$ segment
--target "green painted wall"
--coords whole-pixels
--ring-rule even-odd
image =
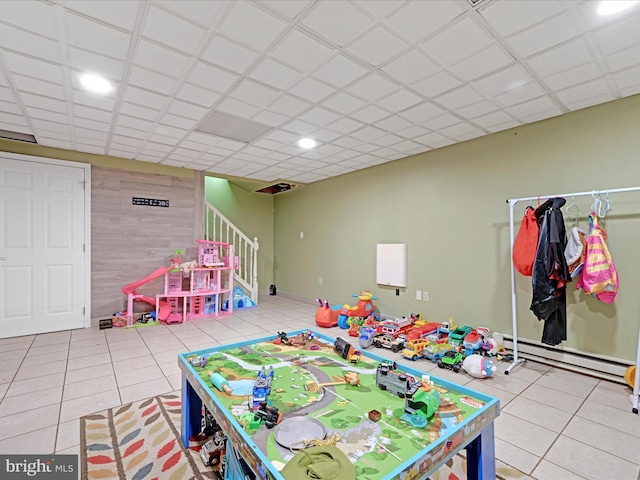
[[[640,186],[640,170],[637,159],[640,148],[640,96],[636,96],[498,133],[310,185],[274,197],[274,270],[278,291],[311,299],[322,296],[332,303],[352,303],[351,294],[369,288],[377,295],[381,312],[397,316],[418,312],[436,322],[454,316],[458,324],[484,325],[496,331],[511,333],[511,318],[508,198]],[[640,316],[637,298],[640,282],[637,245],[640,234],[640,193],[611,195],[613,209],[603,222],[609,236],[608,244],[619,272],[621,287],[615,303],[609,306],[575,291],[575,283],[569,286],[567,347],[634,360]],[[375,259],[377,243],[408,243],[408,288],[395,297],[395,289],[375,285]],[[536,340],[541,339],[542,325],[529,311],[531,296],[530,279],[518,275],[517,287],[519,336]],[[576,202],[583,215],[580,224],[585,229],[592,197],[578,197]],[[429,291],[430,302],[416,301],[416,290]],[[526,204],[516,206],[516,229],[519,225]]]
[[[210,177],[205,177],[205,198],[219,210],[246,235],[250,238],[257,237],[259,242],[258,259],[258,282],[260,291],[265,292],[273,282],[273,254],[274,250],[273,219],[273,197],[269,195],[259,194],[247,191],[225,179]]]

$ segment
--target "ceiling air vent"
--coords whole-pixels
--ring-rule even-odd
[[[272,195],[281,193],[295,189],[300,187],[300,185],[297,185],[290,182],[282,181],[263,187],[253,191],[259,193],[270,194]]]
[[[199,125],[196,131],[245,143],[249,143],[259,138],[270,130],[272,127],[226,113],[214,111]]]
[[[0,138],[31,143],[37,144],[37,141],[34,135],[18,132],[11,131],[0,129]]]

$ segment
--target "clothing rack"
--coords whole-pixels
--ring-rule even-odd
[[[514,207],[518,202],[529,201],[559,197],[572,198],[591,195],[595,198],[596,195],[620,193],[640,191],[640,187],[624,188],[593,191],[529,197],[505,200],[509,205],[510,210],[509,214],[510,222],[510,245],[511,254],[510,258],[511,274],[511,292],[512,312],[513,334],[513,361],[504,373],[508,375],[511,370],[519,364],[527,361],[518,357],[517,315],[516,300],[516,286],[515,267],[512,259],[515,236],[514,231]],[[633,403],[632,412],[638,415],[638,408],[640,389],[640,330],[639,328],[638,345],[633,395]]]

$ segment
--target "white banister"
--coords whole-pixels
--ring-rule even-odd
[[[241,231],[217,209],[207,201],[205,200],[205,211],[204,226],[205,240],[226,242],[234,246],[235,253],[238,257],[239,267],[234,273],[234,279],[237,284],[241,285],[247,294],[253,301],[258,302],[257,252],[259,248],[258,238],[254,236],[253,241]]]

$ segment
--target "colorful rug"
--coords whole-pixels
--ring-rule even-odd
[[[81,418],[81,480],[101,479],[136,480],[146,480],[219,479],[218,474],[213,468],[204,466],[197,452],[183,447],[180,438],[180,397],[173,394],[166,394],[89,415]],[[463,455],[457,455],[428,478],[432,480],[466,480],[466,460]],[[533,478],[496,459],[497,480],[525,480]]]

